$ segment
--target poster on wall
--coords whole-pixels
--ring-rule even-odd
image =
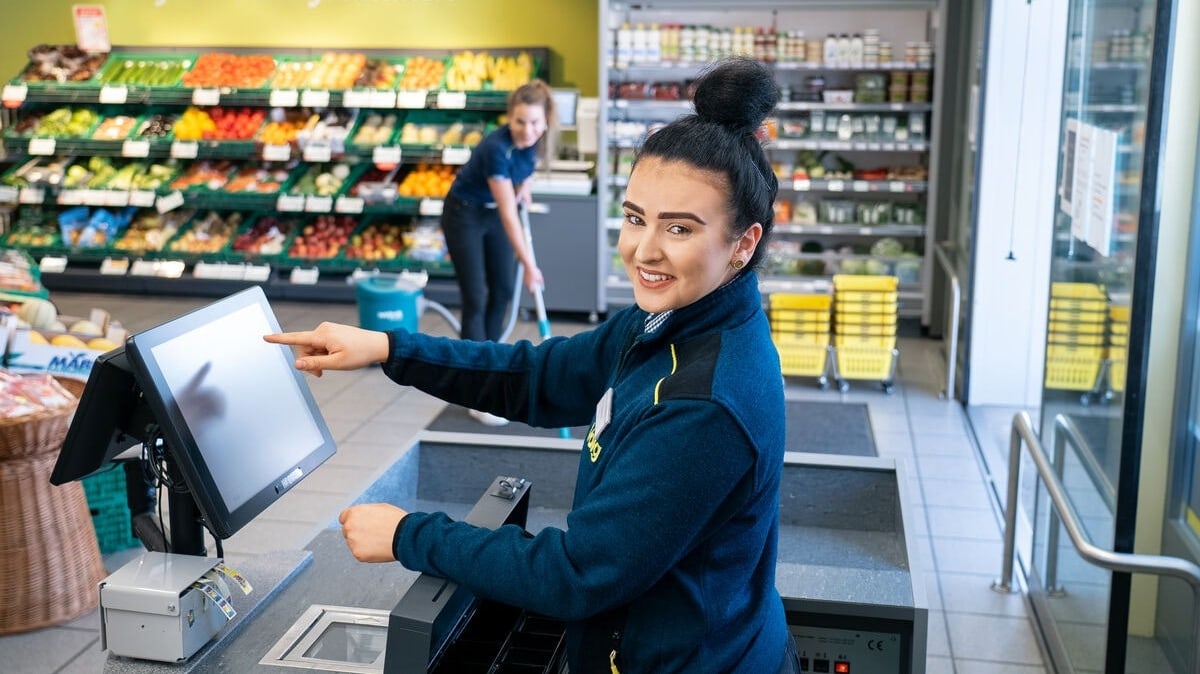
[[[1062,181],[1059,188],[1060,209],[1071,217],[1071,235],[1086,244],[1102,256],[1111,256],[1114,231],[1115,189],[1119,133],[1073,119],[1066,120]]]
[[[111,52],[111,46],[104,9],[104,5],[93,5],[77,4],[72,7],[77,46],[84,52]]]

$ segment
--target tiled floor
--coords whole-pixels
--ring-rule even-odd
[[[927,674],[1042,674],[1047,671],[1022,595],[1001,595],[989,590],[1001,564],[1000,522],[964,410],[958,404],[937,398],[946,373],[939,342],[918,338],[902,338],[895,393],[887,396],[872,382],[856,382],[847,394],[818,390],[810,381],[789,381],[788,397],[867,403],[879,453],[903,462],[910,477],[918,520],[915,528],[926,574],[930,611]],[[441,403],[417,391],[397,387],[373,369],[352,373],[333,373],[309,381],[340,447],[337,455],[262,516],[225,543],[226,554],[300,548],[382,473],[441,409]],[[0,669],[7,674],[69,674],[101,671],[105,657],[98,647],[98,616],[93,613],[65,626],[0,638]],[[144,329],[208,301],[194,298],[159,298],[56,293],[54,297],[62,312],[83,316],[93,305],[105,308],[132,330]],[[273,302],[284,329],[308,329],[322,320],[358,322],[353,305]],[[432,334],[448,334],[447,323],[431,311],[422,318],[422,330]],[[554,334],[569,334],[589,327],[554,317]],[[519,321],[515,337],[537,340],[536,325]],[[1006,443],[1010,413],[1005,423],[997,422],[993,431]],[[108,560],[114,566],[122,560],[115,555]]]

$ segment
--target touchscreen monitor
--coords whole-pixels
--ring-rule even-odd
[[[147,417],[139,398],[137,384],[122,346],[96,357],[84,389],[80,397],[50,478],[51,484],[60,485],[84,478],[106,467],[120,454],[139,445],[147,439],[143,429],[154,420]]]
[[[334,440],[301,373],[295,369],[290,348],[264,342],[263,335],[281,330],[262,290],[257,285],[129,338],[125,348],[146,402],[160,425],[164,441],[211,531],[221,539],[231,536],[335,452]]]

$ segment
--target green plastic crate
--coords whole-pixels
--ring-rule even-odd
[[[106,554],[140,546],[141,542],[132,534],[132,517],[127,504],[125,476],[124,470],[119,467],[87,477],[82,480],[101,553]]]

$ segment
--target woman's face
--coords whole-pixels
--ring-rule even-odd
[[[545,109],[542,105],[517,103],[508,114],[509,118],[508,124],[514,143],[518,149],[524,149],[535,145],[547,129]]]
[[[652,314],[686,306],[705,296],[731,279],[737,271],[730,264],[735,258],[748,263],[761,236],[762,228],[757,222],[735,240],[731,240],[732,215],[728,209],[728,188],[723,177],[713,172],[697,169],[683,162],[648,157],[638,161],[630,177],[623,206],[624,215],[618,246],[639,307]]]

